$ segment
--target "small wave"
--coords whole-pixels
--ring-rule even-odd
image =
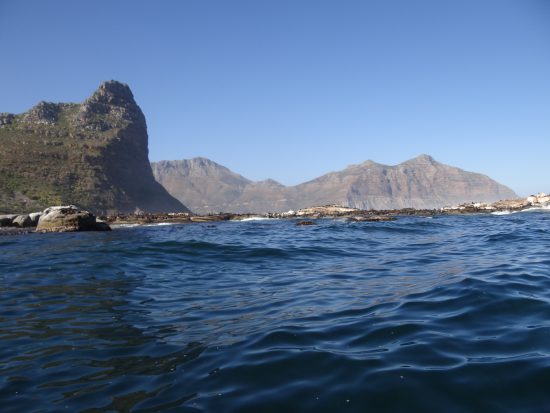
[[[522,210],[516,211],[504,210],[506,211],[497,211],[490,213],[493,215],[508,215],[512,214],[528,212],[543,211],[550,211],[550,205],[546,205],[544,206],[527,208]]]
[[[5,378],[0,398],[3,411],[32,411],[37,405],[54,406],[49,410],[208,411],[364,411],[367,405],[373,411],[445,411],[451,405],[458,411],[537,412],[548,403],[548,351],[550,282],[547,246],[550,241],[550,220],[545,206],[542,212],[493,218],[486,214],[474,216],[401,217],[397,222],[348,225],[329,220],[318,220],[312,230],[301,231],[292,219],[249,224],[184,225],[118,231],[93,240],[86,234],[16,237],[0,241],[0,258],[2,305],[0,312],[0,371]],[[130,229],[141,224],[112,225]]]
[[[262,217],[258,216],[259,217],[252,217],[244,218],[240,220],[236,220],[233,222],[237,222],[254,221],[263,221],[273,219],[273,218]]]
[[[550,211],[550,205],[544,205],[546,206],[535,207],[529,208],[522,211],[519,212],[539,211]]]

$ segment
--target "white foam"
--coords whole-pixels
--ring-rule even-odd
[[[240,221],[242,222],[247,221],[260,221],[272,219],[272,218],[265,217],[261,217],[257,216],[259,217],[252,217],[244,218],[240,220],[236,220],[237,222]]]
[[[496,215],[504,215],[520,213],[526,212],[541,211],[550,211],[550,205],[546,205],[544,206],[527,208],[519,211],[508,211],[510,210],[502,211],[496,211],[491,213],[491,214]]]
[[[113,228],[130,228],[142,225],[140,224],[135,223],[133,224],[117,224],[109,225]]]
[[[529,208],[522,211],[519,212],[537,211],[545,211],[550,210],[550,205],[544,205],[546,206],[535,207]]]

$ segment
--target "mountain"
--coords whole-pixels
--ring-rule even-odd
[[[172,190],[171,194],[178,199],[187,199],[192,200],[191,210],[195,212],[205,210],[200,206],[205,206],[209,212],[224,212],[228,201],[238,198],[245,188],[253,182],[206,158],[198,157],[190,160],[170,161],[162,161],[151,164],[154,176],[161,185]]]
[[[335,204],[365,209],[436,208],[472,201],[489,202],[518,197],[513,191],[484,175],[470,172],[440,163],[427,155],[422,155],[395,166],[382,165],[369,160],[357,165],[352,165],[341,171],[329,173],[308,182],[288,188],[273,180],[253,182],[208,159],[198,158],[188,160],[156,162],[152,164],[154,176],[171,194],[186,204],[195,212],[278,212],[318,205]]]
[[[82,104],[41,102],[25,113],[19,115],[0,113],[0,211],[11,212],[23,212],[42,209],[51,205],[75,204],[85,209],[99,213],[132,212],[137,209],[147,212],[175,211],[188,211],[184,205],[172,196],[154,179],[148,157],[148,138],[145,118],[127,85],[114,81],[104,83],[87,99]]]

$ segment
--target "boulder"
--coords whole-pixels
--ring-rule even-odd
[[[25,228],[33,226],[32,220],[31,219],[29,215],[25,214],[21,215],[19,215],[14,218],[12,222],[12,226],[23,228]]]
[[[103,222],[97,222],[95,217],[92,213],[80,209],[72,204],[68,206],[55,206],[45,209],[39,219],[36,232],[63,232],[86,231],[103,231],[110,230],[109,225]]]

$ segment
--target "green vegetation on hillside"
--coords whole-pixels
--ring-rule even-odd
[[[31,212],[53,205],[74,204],[82,208],[102,213],[134,211],[134,209],[176,211],[186,209],[173,198],[154,180],[147,158],[148,139],[144,117],[127,86],[112,81],[104,84],[88,99],[82,104],[58,104],[41,102],[26,113],[19,115],[0,114],[0,212]]]

